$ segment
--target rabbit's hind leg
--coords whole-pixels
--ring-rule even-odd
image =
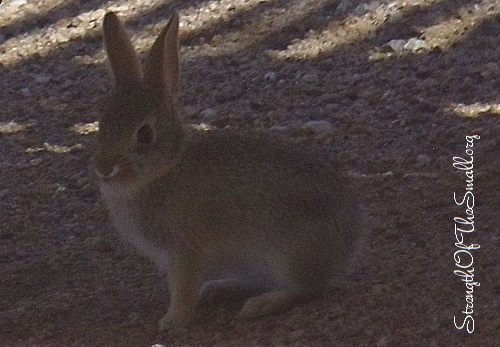
[[[264,275],[267,280],[268,286],[274,289],[263,294],[249,298],[245,303],[239,314],[239,318],[250,318],[275,314],[288,310],[296,304],[310,299],[318,294],[321,290],[327,276],[325,270],[325,263],[324,259],[319,258],[311,251],[309,252],[300,245],[290,251],[278,252],[269,257],[267,262],[268,268]]]

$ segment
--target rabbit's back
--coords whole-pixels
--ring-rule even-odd
[[[336,169],[325,155],[259,135],[245,136],[222,132],[199,136],[193,140],[176,166],[152,185],[140,204],[146,210],[141,213],[147,219],[149,238],[168,248],[192,250],[207,263],[214,262],[213,269],[224,271],[228,268],[248,268],[254,266],[267,268],[299,267],[295,271],[308,273],[316,279],[315,268],[324,274],[329,271],[342,272],[348,265],[348,259],[357,238],[355,218],[356,209],[341,177],[335,173]],[[261,265],[255,263],[256,258]]]

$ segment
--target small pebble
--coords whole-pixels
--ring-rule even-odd
[[[403,11],[397,10],[396,11],[396,12],[392,14],[387,18],[387,22],[390,23],[395,23],[400,21],[404,18],[404,14]]]
[[[98,236],[93,242],[92,245],[93,249],[100,252],[108,252],[112,250],[112,248],[111,244],[108,239],[102,236]]]
[[[498,75],[500,71],[500,68],[497,63],[493,62],[490,62],[485,65],[484,66],[481,72],[481,76],[488,78],[494,77]]]
[[[288,336],[290,340],[294,341],[298,340],[304,336],[305,335],[305,331],[302,329],[298,329],[300,330],[297,330],[290,332]]]
[[[327,121],[321,120],[313,120],[315,121],[310,121],[305,124],[304,127],[307,130],[309,130],[315,133],[322,133],[330,131],[332,129],[332,125]]]
[[[50,82],[51,78],[50,76],[42,74],[40,74],[35,78],[35,82],[38,83],[45,84],[49,82]]]
[[[137,312],[133,312],[128,315],[128,320],[133,322],[137,322],[140,321],[140,316]]]
[[[82,188],[89,184],[89,178],[87,177],[83,177],[79,179],[78,179],[76,183],[77,187]]]
[[[416,163],[417,167],[421,167],[426,165],[430,163],[431,162],[431,158],[427,155],[425,154],[421,154],[417,156]]]
[[[379,347],[384,347],[388,345],[389,343],[389,339],[385,336],[381,338],[377,341],[376,346]]]
[[[33,166],[37,166],[41,164],[43,160],[43,159],[39,157],[40,158],[31,159],[29,162],[30,165]]]
[[[0,239],[2,240],[6,240],[11,238],[15,235],[11,232],[13,231],[8,230],[0,229]]]
[[[389,289],[388,285],[384,284],[374,284],[371,290],[372,294],[377,295],[379,295],[383,293],[388,291]]]
[[[377,9],[381,4],[377,1],[375,1],[365,4],[361,4],[356,7],[353,11],[353,14],[360,17],[364,15]]]
[[[210,108],[203,110],[200,114],[202,118],[203,122],[209,122],[214,119],[217,114],[217,113],[214,108]]]
[[[0,199],[5,197],[6,196],[10,193],[10,190],[8,189],[2,189],[4,190],[0,190]]]
[[[286,131],[288,128],[288,126],[278,125],[277,125],[270,127],[269,130],[274,131]]]
[[[317,74],[313,73],[309,73],[311,74],[304,74],[301,78],[303,81],[308,82],[314,82],[318,81],[318,77]]]
[[[30,89],[28,88],[23,88],[21,89],[21,93],[24,97],[28,97],[32,96],[32,93]],[[1,39],[0,41],[1,43]]]
[[[347,13],[351,6],[351,0],[342,0],[337,6],[335,11],[335,15],[339,16],[343,16],[344,15]]]
[[[186,117],[190,118],[195,116],[198,114],[198,110],[197,107],[189,105],[184,107],[183,106],[182,112]]]
[[[275,81],[277,77],[275,72],[269,72],[265,74],[264,79],[267,80],[271,81]]]

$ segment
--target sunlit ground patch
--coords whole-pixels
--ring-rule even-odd
[[[484,114],[496,114],[500,115],[500,104],[476,103],[468,105],[460,103],[452,103],[448,109],[448,110],[457,115],[464,118],[476,118]]]
[[[32,126],[34,125],[29,123],[27,124],[22,124],[12,121],[8,121],[10,122],[0,122],[0,134],[10,134],[17,133],[23,131]]]

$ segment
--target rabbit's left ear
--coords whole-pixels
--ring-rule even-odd
[[[175,12],[166,26],[157,38],[149,54],[145,71],[144,79],[144,83],[154,88],[152,90],[162,93],[161,96],[169,102],[174,100],[179,78],[179,42],[178,38],[179,20],[179,14]]]
[[[103,27],[104,41],[108,57],[114,77],[117,90],[122,90],[142,84],[142,80],[140,62],[129,38],[123,26],[115,13],[109,11],[104,18]]]

